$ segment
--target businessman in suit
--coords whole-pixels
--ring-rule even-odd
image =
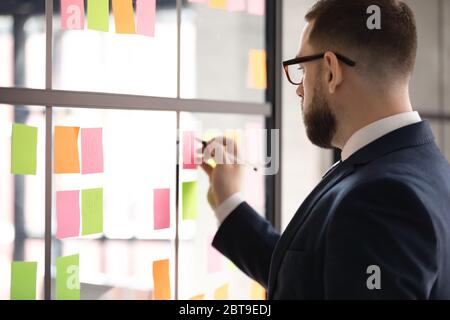
[[[283,63],[289,80],[296,86],[301,105],[307,135],[312,143],[323,148],[337,148],[341,150],[341,160],[330,169],[300,207],[282,235],[248,205],[240,195],[241,166],[234,164],[221,164],[213,168],[204,162],[202,166],[210,178],[209,201],[221,223],[212,244],[248,275],[267,288],[269,299],[450,299],[450,167],[438,148],[429,125],[411,106],[408,86],[414,66],[417,48],[416,24],[412,11],[404,2],[392,0],[320,0],[312,7],[306,16],[307,25],[303,30],[298,57]],[[367,7],[377,5],[381,10],[381,29],[369,29]],[[223,149],[227,150],[231,142],[224,139]]]

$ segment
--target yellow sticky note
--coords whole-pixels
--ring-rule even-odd
[[[266,54],[266,50],[259,50],[251,49],[249,52],[249,64],[250,78],[249,76],[250,84],[249,82],[250,88],[257,89],[266,89],[267,87]]]
[[[251,284],[251,299],[254,300],[266,300],[266,292],[264,288],[258,282],[254,281],[252,281]]]
[[[229,285],[227,284],[222,285],[222,286],[215,290],[214,295],[214,299],[217,300],[228,300],[228,291]]]
[[[135,34],[136,32],[135,27],[134,14],[132,0],[112,0],[113,11],[114,13],[115,27],[116,33],[123,34]]]
[[[169,260],[167,259],[165,260],[153,261],[153,269],[154,291],[154,300],[170,300],[171,298],[170,282],[169,267]]]
[[[227,5],[227,1],[225,0],[208,0],[208,5],[210,8],[217,9],[226,9]]]
[[[201,295],[197,295],[190,298],[190,300],[204,300],[204,294],[199,294]]]
[[[54,170],[56,174],[63,173],[80,173],[80,167],[78,149],[78,139],[79,127],[69,127],[55,126],[54,147]]]

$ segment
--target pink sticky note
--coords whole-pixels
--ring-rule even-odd
[[[165,229],[170,227],[170,189],[154,189],[154,205],[153,203],[154,210],[154,229],[156,230]]]
[[[265,0],[248,0],[247,10],[249,14],[260,16],[263,16],[265,12]]]
[[[60,5],[61,9],[61,28],[65,29],[69,29],[76,30],[84,29],[84,19],[85,13],[84,4],[84,0],[62,0]]]
[[[246,5],[245,0],[228,0],[227,7],[228,10],[231,11],[245,11]]]
[[[80,217],[79,194],[79,190],[75,191],[61,191],[56,193],[57,226],[56,237],[58,239],[69,237],[78,236],[80,227]]]
[[[155,24],[156,6],[156,0],[138,0],[136,9],[137,21],[137,33],[145,36],[154,37]]]
[[[183,135],[183,169],[196,169],[197,167],[195,163],[195,132],[190,131],[188,132],[184,132]]]
[[[223,259],[221,254],[214,248],[213,248],[211,244],[214,237],[210,236],[208,239],[208,246],[207,250],[208,254],[208,273],[220,272],[223,268]]]
[[[103,172],[103,153],[102,132],[102,128],[81,128],[81,146],[82,168],[82,174],[99,173]]]

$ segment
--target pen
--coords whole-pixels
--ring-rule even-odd
[[[255,172],[259,171],[258,170],[258,166],[256,165],[251,164],[247,162],[239,161],[237,161],[237,163],[248,166],[252,167]],[[205,149],[209,144],[209,143],[201,139],[197,138],[196,139],[197,141],[202,143],[203,149]],[[234,156],[229,153],[227,154],[230,156],[232,156],[232,159],[230,160],[239,160],[234,157]],[[214,142],[215,141],[211,142],[214,143]],[[241,163],[242,162],[244,163]]]

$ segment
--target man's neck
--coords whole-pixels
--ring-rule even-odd
[[[349,110],[356,110],[355,112],[351,112],[347,115],[346,119],[338,120],[338,130],[333,141],[333,145],[341,150],[350,138],[354,134],[361,129],[379,120],[403,113],[408,112],[412,112],[413,110],[409,97],[408,92],[406,92],[402,95],[400,95],[391,99],[381,99],[379,98],[369,99],[367,103],[360,103],[356,106],[353,107]]]

